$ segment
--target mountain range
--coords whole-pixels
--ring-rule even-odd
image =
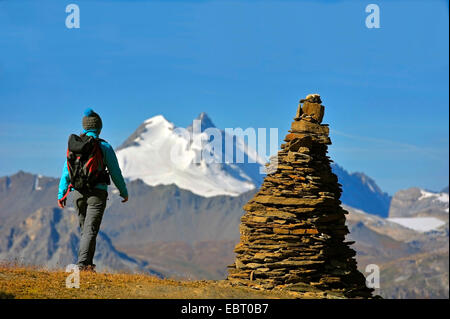
[[[145,121],[116,151],[128,183],[130,202],[122,204],[115,188],[111,187],[107,207],[99,236],[95,261],[100,271],[123,271],[142,272],[177,278],[208,279],[220,279],[226,276],[226,266],[234,260],[233,249],[239,238],[239,227],[243,206],[255,193],[263,176],[259,172],[262,162],[239,165],[200,162],[199,166],[193,159],[201,150],[196,149],[188,138],[178,135],[176,127],[159,115]],[[415,188],[398,192],[392,198],[381,190],[372,179],[362,173],[350,173],[335,164],[333,168],[343,188],[342,202],[349,213],[347,220],[350,231],[349,239],[354,240],[360,269],[364,272],[366,264],[374,263],[380,266],[385,281],[379,293],[389,298],[448,297],[448,193],[435,193]],[[0,177],[0,261],[14,261],[43,265],[47,267],[61,267],[75,261],[79,237],[76,212],[69,206],[65,211],[55,207],[58,179],[18,171],[15,175]],[[171,143],[190,159],[182,166],[172,162],[168,156]],[[426,230],[415,227],[416,218],[433,218],[443,222]],[[204,112],[198,117],[202,130],[214,127],[212,120]],[[241,145],[248,157],[255,153]],[[157,173],[159,164],[166,173]],[[165,143],[158,143],[157,138]]]
[[[253,196],[253,190],[238,196],[225,196],[203,197],[173,185],[150,186],[139,180],[129,182],[130,203],[122,204],[115,190],[110,191],[107,207],[99,236],[95,261],[100,271],[122,271],[143,272],[176,278],[207,279],[225,278],[226,266],[234,260],[233,247],[238,242],[240,218],[243,213],[241,207]],[[448,276],[448,222],[434,230],[426,232],[417,231],[396,222],[344,205],[350,213],[346,218],[350,231],[349,240],[354,240],[360,270],[364,271],[367,264],[375,263],[381,267],[384,280],[391,284],[379,293],[386,297],[437,297],[448,296],[448,286],[442,283]],[[10,216],[8,223],[2,223],[0,234],[0,260],[15,261],[60,268],[75,261],[79,238],[76,213],[72,207],[62,210],[51,206],[55,199],[47,203],[30,201],[30,211],[15,215],[14,211],[20,212],[20,206],[7,206],[10,195],[25,192],[28,188],[28,197],[37,198],[56,193],[58,180],[21,172],[0,180],[3,187],[8,180],[8,186],[0,188],[0,206],[2,210],[2,222],[4,216]],[[47,182],[38,187],[29,187],[37,178]],[[434,208],[430,206],[427,211],[440,210],[440,205]],[[411,284],[408,278],[414,278],[416,285]],[[406,268],[408,273],[407,277],[401,277]],[[433,279],[430,284],[427,275]]]
[[[208,129],[216,129],[210,117],[203,111],[185,130],[168,121],[161,115],[155,116],[144,121],[132,135],[117,148],[117,156],[124,175],[128,180],[140,179],[149,186],[173,184],[204,197],[223,195],[237,196],[246,192],[257,189],[263,180],[264,160],[258,156],[256,150],[250,146],[240,137],[234,137],[219,128],[221,151],[216,153],[218,163],[209,163],[202,157],[202,153],[211,151],[210,146],[211,139],[204,133]],[[361,209],[372,214],[387,217],[391,198],[387,193],[383,192],[373,179],[362,173],[349,173],[337,164],[333,164],[332,168],[343,187],[342,201],[350,206]],[[228,164],[225,160],[226,141],[232,141],[233,157],[233,162]],[[236,163],[236,155],[239,151],[244,154],[244,163]],[[202,145],[193,141],[203,137]],[[195,120],[198,121],[198,129],[194,130]],[[182,134],[183,131],[190,134]],[[176,152],[176,156],[171,155]]]

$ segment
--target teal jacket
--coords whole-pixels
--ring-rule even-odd
[[[113,149],[109,143],[102,141],[99,144],[103,154],[103,158],[112,180],[120,192],[120,196],[124,198],[128,197],[128,193],[125,181],[122,175],[118,162],[117,158]],[[62,174],[59,185],[58,195],[58,199],[61,199],[65,194],[69,186],[70,182],[69,174],[67,166],[67,158],[64,165]],[[98,133],[91,131],[85,131],[86,135],[91,136],[98,138]],[[94,186],[99,189],[107,190],[107,185],[102,183]]]

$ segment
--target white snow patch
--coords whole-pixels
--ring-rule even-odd
[[[421,196],[417,199],[420,200],[428,198],[432,198],[436,200],[440,201],[444,203],[449,203],[449,194],[445,193],[434,193],[423,190],[419,190],[421,191]]]
[[[437,201],[444,204],[449,204],[449,194],[445,193],[435,193],[426,191],[421,189],[420,192],[421,192],[421,196],[418,199],[419,201],[423,199],[427,199],[428,198],[435,202]],[[445,208],[445,212],[449,212],[449,207]]]
[[[445,193],[440,193],[438,197],[437,196],[437,200],[438,200],[444,203],[449,203],[449,194]]]
[[[425,232],[436,229],[441,226],[445,224],[445,222],[437,218],[431,217],[412,217],[408,218],[388,218],[387,220],[401,225],[419,232]]]
[[[420,192],[421,192],[421,196],[417,199],[420,200],[431,197],[435,197],[437,195],[436,193],[428,192],[424,190],[421,189]]]

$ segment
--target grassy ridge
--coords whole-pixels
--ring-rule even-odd
[[[14,298],[23,299],[36,298],[45,299],[49,298],[62,299],[137,299],[141,298],[158,299],[165,299],[244,298],[254,299],[261,298],[293,298],[298,297],[294,293],[278,291],[272,292],[258,291],[241,287],[233,287],[224,281],[178,281],[167,279],[162,279],[142,274],[115,274],[99,273],[95,274],[83,272],[80,273],[80,288],[66,288],[65,281],[69,274],[62,271],[52,271],[30,267],[14,266],[0,266],[0,298]]]

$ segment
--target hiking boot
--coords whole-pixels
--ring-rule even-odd
[[[96,265],[94,264],[90,265],[79,265],[79,269],[80,271],[96,273],[95,269]]]

